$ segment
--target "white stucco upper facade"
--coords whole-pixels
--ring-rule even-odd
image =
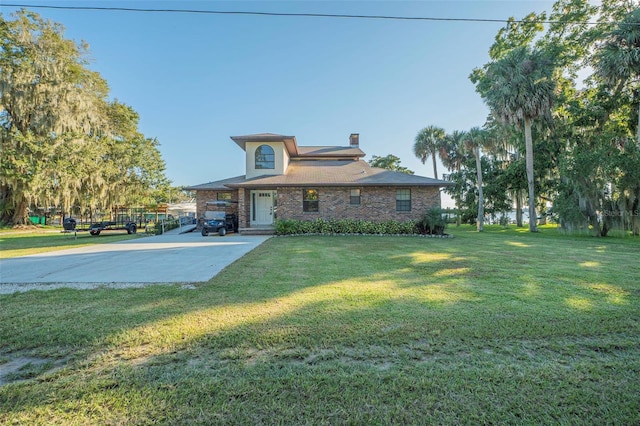
[[[290,160],[289,155],[285,147],[284,142],[256,142],[248,141],[245,143],[246,161],[246,178],[249,179],[260,176],[271,175],[280,175],[285,174],[287,168]],[[264,168],[256,169],[256,150],[263,144],[272,148],[274,152],[274,169]]]

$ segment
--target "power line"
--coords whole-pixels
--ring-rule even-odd
[[[416,21],[470,22],[507,23],[527,23],[556,24],[601,25],[613,23],[591,22],[567,22],[547,20],[520,20],[498,19],[472,18],[451,18],[410,16],[343,14],[307,13],[268,12],[252,11],[231,11],[188,9],[160,9],[117,7],[79,6],[36,5],[20,4],[4,4],[4,6],[46,9],[90,11],[110,11],[131,12],[154,13],[180,13],[199,14],[222,15],[237,15],[291,17],[328,18],[387,20]]]

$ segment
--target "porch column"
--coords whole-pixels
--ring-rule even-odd
[[[238,188],[238,212],[239,228],[248,228],[247,219],[248,214],[247,213],[245,199],[245,188]]]

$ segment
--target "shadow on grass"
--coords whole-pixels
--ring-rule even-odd
[[[349,389],[359,382],[373,396],[351,395],[352,404],[387,404],[387,412],[402,416],[390,401],[381,401],[373,388],[388,380],[422,402],[415,415],[438,406],[438,399],[428,399],[448,391],[444,373],[461,369],[461,381],[481,373],[470,366],[487,367],[486,374],[511,384],[514,396],[520,383],[513,367],[520,355],[526,370],[559,359],[569,363],[574,356],[593,358],[589,345],[612,352],[605,362],[627,357],[638,349],[638,307],[637,278],[640,272],[632,254],[608,245],[602,253],[566,240],[545,241],[536,237],[514,246],[502,236],[474,234],[450,240],[379,237],[315,237],[271,239],[213,279],[190,290],[168,287],[120,290],[33,292],[0,298],[9,309],[1,314],[2,352],[20,351],[76,353],[66,372],[39,376],[40,383],[10,385],[0,390],[4,400],[0,413],[79,409],[85,411],[96,405],[112,406],[121,417],[133,416],[133,422],[144,422],[145,415],[172,420],[191,403],[216,406],[206,420],[216,421],[215,412],[228,421],[230,414],[256,410],[254,421],[268,419],[269,399],[303,408],[302,395],[316,401],[322,393],[339,411],[334,419],[343,420],[352,407],[339,387]],[[411,367],[423,377],[430,370],[436,387],[411,377]],[[374,407],[360,418],[384,420],[384,412]],[[620,335],[609,342],[591,341],[589,336]],[[135,413],[123,403],[125,397],[141,407]],[[463,383],[449,382],[450,388],[463,392]],[[518,403],[506,393],[496,400]],[[464,399],[452,402],[464,414]],[[263,379],[271,388],[246,382]],[[415,394],[420,385],[434,392]],[[504,366],[511,377],[494,372]],[[559,358],[567,344],[576,346]],[[534,385],[534,397],[544,399]],[[281,418],[296,420],[290,412]],[[563,375],[553,367],[549,373]],[[584,267],[586,261],[599,267]],[[358,379],[373,374],[373,380]],[[153,404],[146,395],[156,395]],[[499,350],[515,353],[496,355]],[[286,411],[281,405],[270,409]],[[625,347],[620,341],[633,341]]]

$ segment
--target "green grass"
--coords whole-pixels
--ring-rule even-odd
[[[271,239],[209,281],[186,290],[179,285],[120,290],[113,289],[36,291],[0,297],[0,360],[29,356],[53,362],[66,359],[64,367],[44,372],[32,367],[17,375],[23,379],[0,386],[0,423],[39,424],[148,424],[476,424],[480,423],[551,424],[640,424],[640,241],[636,238],[612,239],[561,236],[548,227],[536,234],[490,227],[483,233],[452,227],[453,239],[406,237],[300,237]]]
[[[83,246],[113,242],[142,237],[145,234],[136,234],[130,235],[120,232],[115,232],[111,233],[107,231],[98,236],[91,236],[88,232],[68,233],[63,233],[59,230],[51,229],[41,229],[33,231],[22,231],[0,230],[0,259],[17,257],[26,255],[42,253]]]

